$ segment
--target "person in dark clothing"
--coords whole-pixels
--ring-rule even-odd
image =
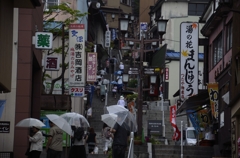
[[[112,147],[112,154],[113,158],[124,158],[125,156],[125,154],[127,147],[128,138],[130,134],[130,132],[126,130],[127,129],[122,126],[124,125],[120,126],[117,122],[114,127],[111,130],[111,131],[114,135],[114,137]],[[122,118],[117,118],[120,119]]]
[[[119,49],[119,42],[118,38],[115,38],[113,42],[114,44],[114,49]]]
[[[96,134],[94,130],[95,129],[91,127],[89,130],[89,133],[87,138],[87,142],[88,146],[89,154],[93,154],[94,149],[97,144],[96,138]]]

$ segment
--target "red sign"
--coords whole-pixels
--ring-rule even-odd
[[[169,68],[165,68],[165,80],[169,80]]]
[[[94,82],[96,81],[97,67],[97,53],[88,53],[87,58],[87,82]]]

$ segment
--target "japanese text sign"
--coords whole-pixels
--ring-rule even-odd
[[[44,32],[36,32],[35,35],[35,48],[40,49],[52,49],[52,45],[53,35],[52,33]]]
[[[0,121],[0,133],[10,133],[10,122],[8,121]]]
[[[85,86],[85,74],[86,70],[85,65],[85,39],[84,35],[85,33],[84,24],[70,24],[69,27],[69,84],[70,88],[72,86],[78,87]]]
[[[198,45],[198,38],[199,30],[198,23],[190,22],[182,22],[180,28],[180,53],[181,51],[180,60],[180,100],[184,100],[191,96],[198,94],[198,52],[199,54]]]
[[[58,71],[59,69],[60,60],[58,56],[46,56],[45,61],[45,66],[44,64],[45,70],[54,71]]]
[[[219,96],[218,87],[218,83],[209,83],[211,84],[207,84],[208,91],[209,95],[210,103],[212,114],[212,116],[216,118],[218,121],[218,100]]]
[[[74,97],[83,97],[84,95],[84,91],[85,93],[84,87],[70,87],[69,90],[69,94]]]
[[[96,79],[97,69],[97,53],[88,53],[87,58],[87,82],[96,82],[97,78]]]

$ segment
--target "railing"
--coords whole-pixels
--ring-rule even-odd
[[[134,156],[134,134],[135,133],[131,132],[130,137],[130,143],[129,147],[128,156],[126,157],[130,158],[133,158]]]

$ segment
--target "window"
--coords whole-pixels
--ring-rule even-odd
[[[46,10],[50,8],[52,6],[54,6],[59,4],[59,0],[45,0],[45,8]]]
[[[123,4],[131,6],[131,1],[133,0],[121,0],[121,4],[122,2]]]
[[[220,34],[213,42],[213,62],[214,66],[221,60],[223,55],[222,42],[222,34]]]
[[[227,38],[226,42],[228,43],[226,43],[227,51],[226,52],[230,49],[232,48],[232,22],[230,22],[227,26],[227,36],[226,34]]]
[[[201,16],[203,12],[204,11],[206,6],[207,6],[207,4],[199,3],[189,3],[188,6],[188,15],[197,16]]]

